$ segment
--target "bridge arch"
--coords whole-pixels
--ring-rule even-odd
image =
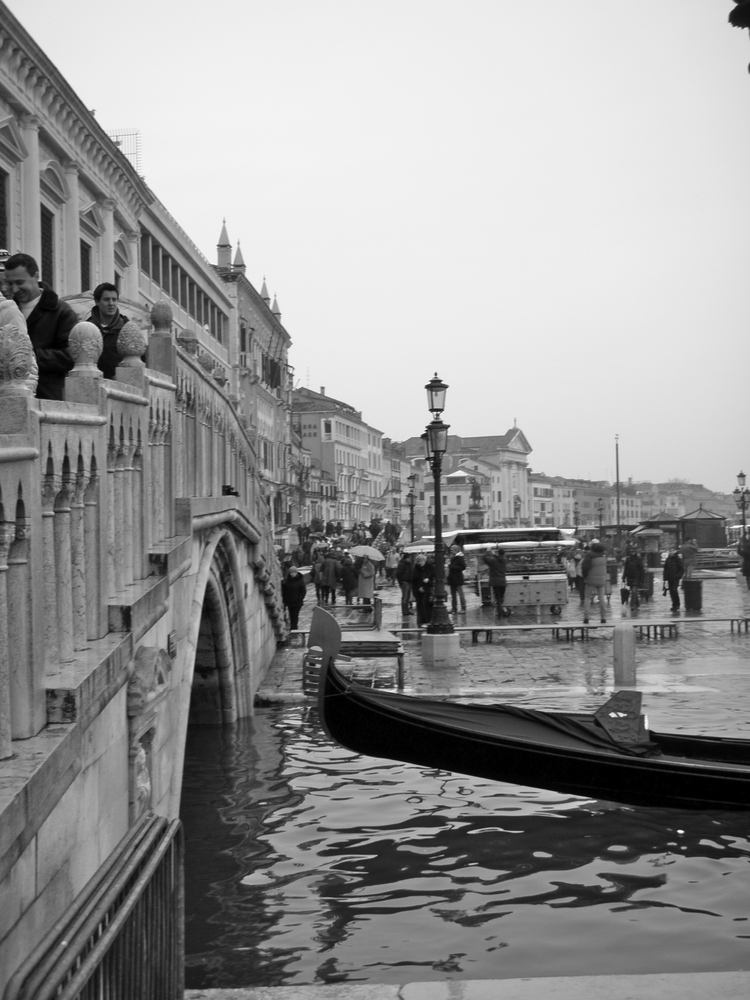
[[[219,525],[210,530],[203,541],[199,566],[195,581],[187,635],[187,664],[192,663],[188,724],[226,724],[251,713],[249,694],[245,687],[248,664],[248,646],[243,586],[235,536],[227,526]]]

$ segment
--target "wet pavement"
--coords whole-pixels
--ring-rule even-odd
[[[385,586],[375,593],[383,602],[383,629],[391,629],[402,638],[405,652],[405,693],[436,697],[517,701],[542,709],[570,700],[570,710],[583,708],[588,696],[598,698],[614,684],[613,628],[590,628],[587,640],[555,638],[552,630],[524,629],[524,625],[582,623],[582,608],[575,593],[559,616],[524,609],[498,623],[492,607],[484,607],[467,586],[467,613],[454,616],[457,629],[503,624],[509,627],[488,643],[482,633],[474,644],[470,630],[461,632],[460,664],[455,668],[425,668],[421,655],[421,638],[412,618],[401,618],[399,589]],[[610,622],[676,621],[672,635],[648,639],[636,629],[636,685],[645,695],[665,692],[706,697],[718,709],[725,705],[741,729],[750,726],[750,669],[750,631],[732,624],[729,619],[750,618],[750,593],[740,575],[716,576],[702,580],[702,611],[670,615],[670,601],[658,589],[653,599],[634,612],[620,603],[619,593],[613,594],[606,610]],[[293,637],[289,646],[279,649],[256,696],[256,705],[305,701],[301,676],[302,644],[299,637]],[[351,665],[357,681],[396,688],[396,659],[357,659]],[[307,602],[300,617],[300,629],[308,628],[313,605]]]

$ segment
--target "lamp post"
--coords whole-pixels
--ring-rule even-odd
[[[750,490],[746,486],[746,475],[741,471],[737,476],[738,486],[733,492],[734,497],[737,507],[741,515],[742,535],[743,541],[746,533],[746,510],[750,503]]]
[[[416,497],[414,488],[416,481],[416,474],[412,474],[407,477],[407,481],[409,484],[409,491],[407,494],[407,501],[409,505],[410,515],[410,528],[411,542],[414,542],[415,535],[414,532],[414,510]]]
[[[601,540],[603,520],[604,503],[604,499],[600,497],[597,502],[597,507],[599,522],[599,530],[600,542]]]
[[[580,522],[580,505],[578,500],[575,500],[573,506],[573,517],[574,521],[575,533],[577,534],[578,529]]]
[[[449,425],[442,422],[441,415],[445,406],[445,397],[448,386],[439,379],[436,373],[425,387],[428,399],[428,407],[433,417],[424,434],[426,457],[430,464],[434,480],[435,498],[435,537],[434,548],[435,576],[433,609],[427,633],[433,635],[447,635],[455,632],[447,610],[446,601],[444,556],[442,534],[442,520],[440,486],[442,463],[442,458],[447,450]]]

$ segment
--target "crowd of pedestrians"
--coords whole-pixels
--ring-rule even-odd
[[[321,530],[300,532],[300,544],[292,553],[281,554],[285,575],[284,604],[288,609],[291,628],[295,628],[305,586],[298,568],[309,565],[309,580],[318,604],[332,606],[337,604],[371,606],[376,585],[399,588],[402,616],[415,616],[417,628],[430,624],[434,602],[436,572],[433,552],[407,553],[398,542],[398,529],[391,530],[390,522],[356,525],[348,531],[330,522]],[[608,552],[603,542],[596,538],[587,543],[577,539],[575,547],[558,550],[557,561],[566,575],[570,591],[576,593],[581,605],[585,625],[596,612],[601,623],[606,623],[613,589],[619,580],[621,602],[635,609],[653,597],[654,579],[659,570],[649,572],[643,555],[633,541]],[[695,539],[687,539],[679,546],[673,545],[668,551],[661,567],[662,594],[670,598],[672,614],[681,611],[681,588],[695,573],[698,549]],[[453,617],[466,614],[465,577],[468,563],[460,546],[452,545],[446,555],[444,579]],[[496,616],[500,619],[513,613],[505,603],[508,570],[505,551],[499,545],[481,557],[486,570]],[[750,534],[738,546],[742,572],[750,589]],[[357,552],[366,546],[368,553]]]

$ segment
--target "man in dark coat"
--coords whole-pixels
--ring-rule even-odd
[[[39,270],[36,261],[27,254],[19,253],[8,258],[5,267],[5,281],[26,320],[28,333],[35,353],[39,374],[36,396],[43,399],[63,399],[65,377],[75,364],[68,350],[68,341],[70,332],[80,319],[67,303],[62,302],[51,288],[39,280]]]
[[[492,590],[495,600],[497,618],[504,617],[503,603],[506,586],[506,560],[504,551],[499,547],[492,552],[487,553],[483,560],[489,570],[489,585]]]
[[[680,608],[679,584],[684,574],[684,568],[680,556],[676,550],[670,550],[665,560],[663,567],[663,577],[664,583],[668,590],[672,604],[671,610],[676,613]]]
[[[467,567],[465,558],[459,546],[453,545],[450,549],[450,558],[447,577],[451,596],[451,610],[454,615],[458,612],[458,603],[460,602],[462,615],[466,610],[466,603],[464,591],[464,573]]]
[[[289,569],[286,577],[282,583],[282,601],[289,614],[290,628],[294,630],[298,627],[299,612],[304,602],[306,591],[306,585],[303,577],[296,566],[292,565]]]
[[[103,349],[98,361],[98,367],[103,373],[105,378],[116,379],[116,369],[121,359],[117,346],[117,339],[122,328],[130,319],[119,311],[119,294],[115,285],[107,282],[98,285],[93,294],[95,304],[89,317],[89,321],[95,324],[102,334],[103,342]]]
[[[403,617],[413,614],[411,607],[413,566],[411,556],[404,552],[401,556],[399,563],[396,569],[396,578],[401,590],[401,609]]]

